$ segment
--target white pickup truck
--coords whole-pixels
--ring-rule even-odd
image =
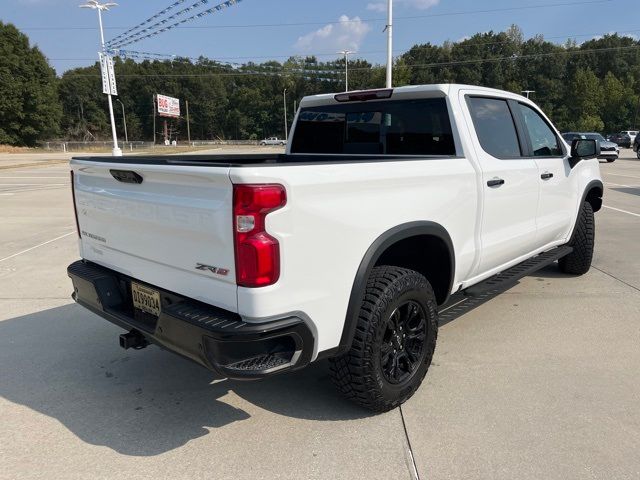
[[[262,146],[285,146],[287,143],[287,141],[283,139],[279,139],[278,137],[270,137],[263,140],[258,143]]]
[[[298,369],[326,357],[337,387],[348,397],[372,411],[385,411],[402,403],[416,391],[428,370],[435,347],[440,312],[456,298],[480,298],[512,285],[519,278],[557,260],[562,272],[583,275],[590,267],[594,244],[594,212],[601,208],[603,191],[598,162],[599,147],[594,140],[575,139],[570,148],[536,105],[522,96],[498,90],[462,85],[428,85],[314,96],[302,100],[286,155],[154,157],[150,156],[75,158],[70,164],[81,259],[68,267],[76,302],[128,331],[119,338],[124,348],[142,348],[152,343],[187,357],[226,378],[247,379]]]

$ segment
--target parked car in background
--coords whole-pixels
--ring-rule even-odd
[[[260,142],[260,145],[265,146],[269,145],[270,146],[283,146],[287,144],[286,140],[282,139],[277,138],[279,137],[270,137],[266,139],[265,139]]]
[[[616,143],[606,140],[601,134],[593,132],[568,132],[561,135],[570,146],[574,139],[590,139],[598,141],[600,145],[601,152],[598,158],[603,159],[610,163],[618,159],[619,153],[619,147]]]
[[[609,141],[615,143],[620,147],[626,148],[630,148],[632,144],[632,138],[626,133],[623,132],[619,133],[609,134],[606,138]]]
[[[640,135],[637,135],[634,140],[632,148],[637,154],[638,159],[640,159]]]
[[[626,131],[624,131],[620,132],[629,135],[631,139],[631,145],[634,142],[639,132],[638,130],[630,130]]]

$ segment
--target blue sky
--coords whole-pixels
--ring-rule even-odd
[[[337,57],[334,52],[346,48],[359,51],[357,56],[382,64],[385,58],[386,38],[382,31],[385,24],[385,0],[244,0],[237,5],[187,24],[191,28],[179,28],[126,47],[133,50],[192,57],[204,56],[229,62],[262,61],[269,59],[283,60],[294,54],[317,54],[321,60],[329,61]],[[568,38],[574,38],[580,42],[615,30],[638,38],[640,32],[638,0],[614,0],[586,3],[575,0],[485,0],[394,0],[394,54],[400,54],[416,43],[455,41],[478,32],[504,30],[514,23],[520,26],[527,37],[540,33],[551,41],[562,43]],[[32,41],[41,48],[59,74],[70,68],[92,64],[99,50],[96,11],[78,8],[79,0],[2,0],[0,20],[13,23],[28,34]],[[173,3],[176,0],[118,0],[120,5],[104,15],[107,41],[134,26]],[[192,4],[197,0],[187,0],[171,13]],[[272,26],[284,23],[295,25]]]

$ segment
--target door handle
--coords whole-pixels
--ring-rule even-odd
[[[505,182],[505,180],[500,178],[497,178],[497,177],[487,181],[487,186],[492,187],[500,186],[504,184]]]
[[[541,179],[546,180],[547,180],[554,177],[553,173],[548,172],[544,172],[546,173],[541,174]]]

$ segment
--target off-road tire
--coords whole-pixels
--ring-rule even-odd
[[[592,262],[595,240],[595,225],[593,208],[589,202],[585,201],[582,206],[577,220],[576,227],[569,245],[573,247],[573,252],[559,260],[559,266],[561,271],[565,273],[577,275],[582,275],[588,272]]]
[[[607,159],[607,163],[612,163],[616,161],[618,157],[611,159]]]
[[[367,282],[364,298],[358,314],[357,324],[351,348],[346,354],[330,360],[330,369],[332,380],[343,395],[363,407],[375,412],[385,412],[398,406],[411,397],[420,385],[431,363],[437,339],[438,320],[437,305],[433,289],[424,276],[412,270],[391,266],[378,266],[373,269]],[[384,336],[389,324],[392,313],[408,303],[422,309],[421,313],[426,321],[426,333],[420,357],[410,375],[403,383],[395,384],[389,382],[385,376],[381,358],[381,349]]]

